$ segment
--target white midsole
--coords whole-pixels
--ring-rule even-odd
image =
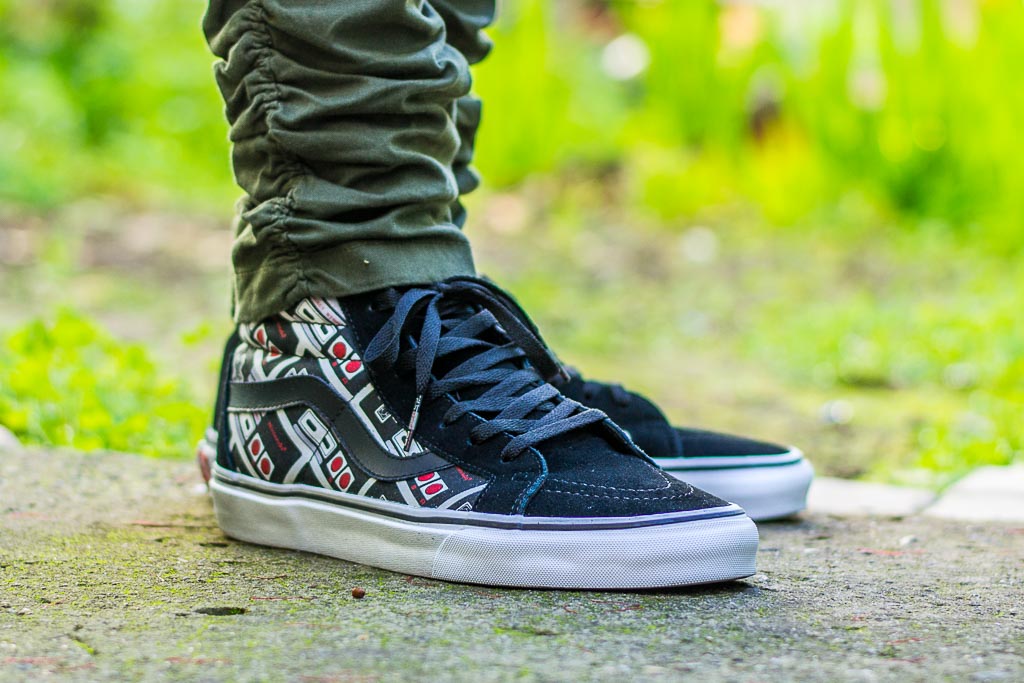
[[[814,475],[813,467],[805,458],[786,464],[770,466],[732,467],[718,469],[700,468],[679,469],[665,467],[668,473],[722,499],[740,505],[754,521],[763,521],[791,516],[806,508],[807,493]],[[738,456],[734,460],[741,463],[746,456]]]
[[[755,524],[743,514],[621,529],[580,529],[562,530],[500,529],[467,524],[433,523],[400,519],[339,504],[295,496],[277,496],[236,486],[214,477],[210,483],[218,524],[228,536],[258,544],[303,550],[403,573],[444,580],[500,586],[581,589],[632,589],[702,584],[742,578],[754,574],[758,538]]]

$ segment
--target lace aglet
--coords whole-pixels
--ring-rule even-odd
[[[411,450],[414,432],[419,418],[420,409],[424,395],[421,394],[417,396],[414,404],[409,423],[407,437],[404,446],[404,451],[407,456],[411,454]]]

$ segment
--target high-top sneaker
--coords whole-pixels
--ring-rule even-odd
[[[755,522],[792,516],[806,507],[807,493],[813,477],[813,469],[799,448],[705,430],[672,426],[658,407],[646,398],[619,385],[585,380],[574,369],[568,368],[569,381],[555,380],[563,395],[604,412],[633,438],[636,444],[670,474],[726,500],[738,503]]]
[[[218,522],[227,535],[254,543],[310,551],[399,572],[446,580],[504,586],[592,589],[644,588],[708,583],[750,576],[755,570],[757,530],[740,508],[664,474],[603,413],[566,398],[544,378],[558,374],[561,366],[493,284],[460,277],[440,283],[329,300],[311,298],[260,324],[241,324],[227,345],[213,427],[200,447],[200,463],[209,482]]]

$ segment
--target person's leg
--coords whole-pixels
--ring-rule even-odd
[[[235,251],[239,325],[226,346],[213,425],[200,447],[199,460],[210,486],[219,525],[229,536],[262,544],[305,550],[427,577],[498,585],[579,588],[658,587],[734,579],[755,572],[756,528],[739,507],[666,477],[605,414],[565,398],[547,380],[563,370],[521,311],[496,285],[474,277],[467,243],[459,230],[458,188],[475,184],[468,166],[470,148],[457,155],[459,111],[465,125],[478,119],[473,104],[456,107],[469,88],[468,59],[446,42],[444,23],[427,0],[213,0],[205,26],[215,52],[226,59],[217,72],[232,124],[236,173],[248,196]],[[494,7],[470,2],[451,28],[455,40],[475,42]]]
[[[234,254],[236,319],[253,322],[284,310],[306,297],[339,297],[395,285],[432,282],[474,272],[470,248],[451,213],[459,192],[453,168],[459,143],[455,101],[469,92],[470,78],[466,59],[446,42],[445,23],[429,3],[400,0],[211,0],[203,27],[213,52],[224,60],[216,66],[216,79],[227,105],[236,179],[248,195],[242,200]]]

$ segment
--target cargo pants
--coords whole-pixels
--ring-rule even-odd
[[[226,106],[235,178],[246,194],[239,202],[232,261],[234,272],[234,312],[237,322],[256,321],[286,309],[307,296],[340,297],[390,286],[424,283],[475,273],[470,244],[461,229],[466,217],[458,196],[474,189],[479,182],[470,165],[481,108],[471,91],[470,67],[484,58],[492,45],[481,31],[494,20],[495,0],[211,0],[202,27],[217,61],[214,74]]]

